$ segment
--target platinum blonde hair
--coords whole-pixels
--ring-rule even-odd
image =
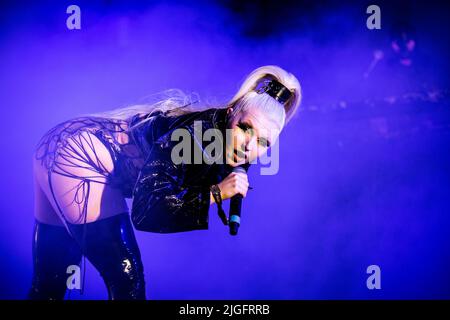
[[[223,108],[233,107],[232,117],[251,108],[257,108],[277,123],[281,129],[292,119],[300,104],[302,96],[299,82],[295,76],[279,67],[274,65],[266,65],[258,68],[251,72],[245,79],[237,92],[234,96]],[[176,116],[202,110],[211,107],[207,104],[201,103],[198,105],[193,105],[201,101],[197,94],[189,95],[178,89],[171,89],[146,97],[151,101],[146,103],[132,105],[108,111],[84,115],[86,116],[94,116],[127,121],[136,114],[143,115],[150,115],[158,111],[164,112],[169,116]],[[283,106],[277,101],[266,93],[260,94],[254,91],[260,81],[275,79],[286,87],[292,92],[292,96]],[[151,117],[146,116],[141,122],[135,124],[135,126],[141,125]]]
[[[133,126],[139,126],[150,119],[150,115],[159,111],[171,116],[176,116],[202,110],[208,107],[193,106],[201,100],[198,95],[194,93],[189,95],[178,89],[170,89],[145,97],[144,100],[148,100],[148,102],[137,104],[102,112],[86,114],[82,116],[100,117],[105,118],[126,121],[130,120],[134,115],[148,115]]]
[[[281,129],[292,119],[300,104],[302,96],[300,83],[294,75],[275,65],[266,65],[258,68],[251,72],[245,79],[238,91],[228,104],[228,106],[234,106],[232,116],[251,108],[256,108],[273,119],[278,124]],[[277,80],[291,91],[292,95],[288,101],[283,105],[266,93],[259,94],[254,90],[261,81],[274,79]]]

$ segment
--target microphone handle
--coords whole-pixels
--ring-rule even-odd
[[[237,235],[240,224],[241,209],[243,196],[238,193],[232,197],[230,201],[229,218],[229,230],[231,235]],[[246,163],[232,169],[234,173],[235,172],[247,173],[250,163]]]
[[[229,227],[231,236],[232,235],[237,235],[240,224],[240,217],[242,202],[243,197],[241,194],[237,194],[231,198],[230,204]]]

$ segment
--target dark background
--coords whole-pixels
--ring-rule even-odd
[[[447,4],[434,1],[237,1],[78,1],[2,2],[0,9],[0,96],[3,124],[1,143],[0,252],[0,299],[21,299],[25,297],[31,278],[31,239],[33,222],[32,151],[40,136],[53,125],[79,114],[107,110],[139,102],[150,94],[173,87],[198,93],[205,102],[224,103],[234,94],[247,74],[261,65],[275,64],[296,75],[301,83],[304,97],[300,111],[282,133],[280,139],[279,171],[276,175],[262,176],[257,165],[249,170],[249,181],[254,188],[245,199],[240,234],[232,238],[216,216],[216,207],[210,209],[210,230],[167,235],[137,232],[145,267],[147,294],[150,299],[380,299],[450,298],[449,140],[450,136],[448,81],[449,59],[449,9]],[[84,296],[72,291],[71,297],[79,299],[106,299],[106,291],[97,272],[89,265]],[[366,9],[372,3],[381,7],[381,30],[366,29]],[[381,290],[368,290],[366,268],[373,263],[381,267]],[[68,30],[66,7],[76,3],[81,9],[81,30]]]

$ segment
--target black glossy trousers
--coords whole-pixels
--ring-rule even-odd
[[[124,213],[112,217],[89,223],[79,225],[69,224],[70,233],[63,227],[44,224],[36,221],[34,230],[32,251],[33,255],[33,272],[32,285],[28,295],[28,299],[39,300],[63,300],[67,289],[67,281],[70,274],[67,268],[71,265],[80,265],[83,254],[99,272],[105,282],[108,292],[108,298],[112,300],[145,300],[145,285],[142,262],[140,253],[128,213]]]

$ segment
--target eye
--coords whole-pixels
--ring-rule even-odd
[[[259,137],[258,142],[261,146],[269,148],[270,146],[270,144],[268,140],[264,138],[260,138]]]
[[[239,122],[237,126],[244,131],[246,131],[250,129],[250,126],[245,123]]]

